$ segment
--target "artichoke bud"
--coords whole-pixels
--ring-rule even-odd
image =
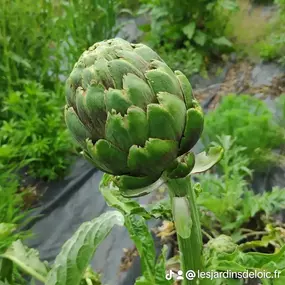
[[[195,156],[193,152],[189,152],[177,158],[171,167],[167,169],[168,174],[166,175],[171,179],[173,179],[182,178],[188,175],[194,167],[195,163]]]
[[[191,86],[186,77],[179,71],[173,72],[154,50],[142,44],[131,44],[124,40],[116,38],[96,43],[83,53],[75,65],[66,83],[66,103],[65,118],[67,126],[73,136],[83,149],[83,155],[99,169],[115,176],[115,182],[121,189],[134,189],[146,187],[156,181],[166,169],[171,168],[171,177],[180,177],[188,173],[194,160],[191,153],[186,154],[197,142],[203,129],[203,114],[199,105],[194,99]]]
[[[238,247],[238,246],[230,236],[225,235],[221,235],[217,237],[210,240],[204,247],[203,251],[203,255],[207,261],[208,261],[214,258],[218,258],[216,257],[221,254],[232,254]]]
[[[193,100],[194,100],[192,88],[186,76],[180,71],[175,71],[176,76],[179,82],[181,90],[182,90],[183,96],[187,110],[188,109],[192,107],[193,107]]]

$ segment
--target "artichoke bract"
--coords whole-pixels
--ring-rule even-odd
[[[194,99],[191,86],[185,75],[179,71],[172,71],[156,52],[144,44],[133,44],[118,38],[96,43],[83,53],[74,67],[66,83],[66,93],[67,105],[65,109],[65,117],[67,126],[74,138],[82,147],[84,156],[100,170],[118,177],[117,182],[120,187],[137,188],[146,186],[156,181],[166,169],[170,167],[174,168],[181,159],[197,142],[203,129],[203,114],[198,102]]]

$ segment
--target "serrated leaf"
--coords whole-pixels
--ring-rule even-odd
[[[166,272],[166,259],[167,247],[165,244],[162,249],[161,255],[158,258],[155,268],[155,285],[171,285],[172,283],[172,281],[170,280],[166,280],[165,276]]]
[[[106,237],[115,225],[124,226],[124,217],[119,211],[111,211],[105,213],[91,221],[83,223],[75,233],[63,246],[61,251],[57,257],[51,270],[48,275],[45,285],[79,285],[84,274],[98,246]]]
[[[220,253],[212,253],[212,258],[208,260],[211,263],[208,269],[215,270],[230,270],[234,271],[255,270],[260,271],[265,270],[269,272],[273,273],[277,270],[282,272],[285,268],[285,246],[283,246],[277,253],[269,254],[262,253],[258,252],[250,252],[244,253],[238,249],[234,252],[230,254],[224,253],[226,252]],[[276,284],[281,284],[280,282]]]
[[[45,282],[48,271],[48,269],[45,263],[41,262],[39,258],[39,254],[37,250],[29,248],[23,245],[21,241],[19,240],[18,240],[12,243],[12,244],[7,250],[4,254],[0,255],[0,257],[5,258],[10,260],[15,264],[23,271],[28,274],[41,281],[41,282]]]
[[[150,282],[147,284],[155,284],[154,275],[155,277],[155,263],[156,255],[154,243],[152,236],[145,221],[142,217],[138,216],[128,216],[124,218],[126,219],[125,225],[127,228],[131,238],[134,242],[138,251],[140,257],[143,277]],[[146,284],[142,283],[143,279],[139,279],[136,284]]]
[[[195,163],[194,167],[191,172],[191,174],[200,173],[208,170],[211,168],[218,162],[222,159],[223,155],[223,148],[219,146],[214,146],[216,147],[211,147],[207,152],[205,151],[200,153],[195,156]]]
[[[196,27],[196,26],[195,22],[192,22],[188,24],[189,25],[184,26],[182,30],[185,35],[186,35],[189,40],[191,40],[194,34]]]
[[[134,216],[130,216],[126,221],[127,221],[126,225],[130,233],[131,237],[134,241],[139,253],[141,260],[143,275],[137,279],[135,285],[169,285],[173,283],[165,279],[166,267],[166,258],[167,246],[165,245],[163,246],[162,251],[156,262],[155,263],[156,255],[153,239],[143,218],[136,219]]]
[[[148,211],[150,212],[151,216],[157,219],[173,220],[172,219],[172,213],[170,201],[167,197],[167,199],[162,200],[150,205],[149,204]]]

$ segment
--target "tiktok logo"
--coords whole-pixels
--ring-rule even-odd
[[[183,275],[183,271],[181,270],[178,271],[177,274],[173,271],[171,269],[165,276],[166,280],[172,280],[173,278],[177,280],[182,280],[184,279]]]

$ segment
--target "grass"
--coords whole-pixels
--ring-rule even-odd
[[[2,36],[0,38],[0,58],[2,58],[0,73],[0,86],[2,90],[13,88],[19,84],[18,80],[23,79],[36,80],[44,85],[45,88],[53,88],[59,84],[63,84],[59,80],[59,75],[67,75],[80,54],[94,42],[110,37],[115,23],[115,16],[116,0],[100,0],[96,1],[88,0],[53,1],[43,0],[37,1],[36,3],[32,0],[17,0],[13,1],[1,0],[3,3],[0,13],[0,31]]]
[[[116,18],[116,10],[119,0],[62,0],[58,1],[42,0],[34,2],[33,0],[17,0],[13,1],[1,0],[0,21],[0,115],[0,157],[6,168],[8,164],[26,161],[29,162],[29,174],[39,178],[53,180],[63,176],[70,162],[67,158],[73,150],[63,119],[63,110],[65,99],[63,87],[65,80],[81,53],[95,42],[108,38],[113,35]]]

